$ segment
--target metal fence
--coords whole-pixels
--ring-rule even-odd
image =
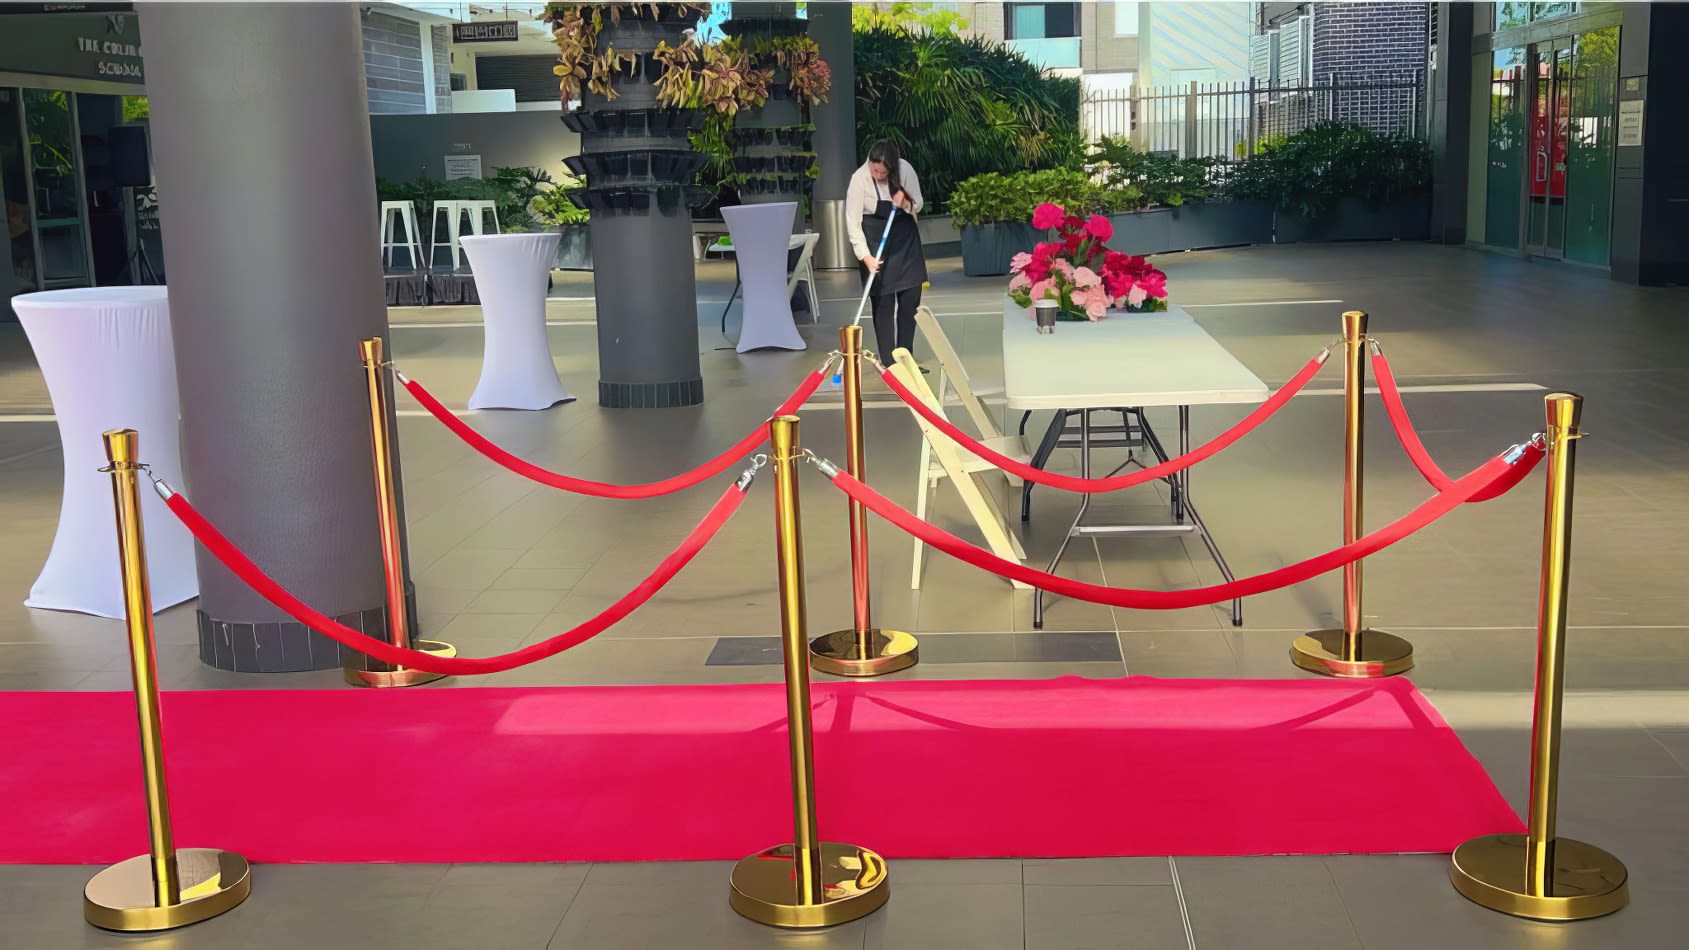
[[[1331,77],[1307,85],[1277,86],[1257,82],[1210,83],[1098,91],[1083,97],[1080,126],[1089,142],[1109,135],[1129,139],[1139,150],[1232,161],[1254,154],[1262,143],[1291,135],[1326,120],[1359,124],[1380,133],[1423,137],[1423,73],[1418,72],[1382,79],[1354,80]]]

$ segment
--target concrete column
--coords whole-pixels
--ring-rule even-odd
[[[1618,98],[1621,104],[1642,101],[1643,139],[1640,145],[1616,147],[1610,257],[1612,279],[1628,283],[1654,285],[1689,282],[1689,182],[1684,155],[1689,147],[1689,101],[1680,93],[1689,83],[1689,58],[1684,57],[1683,40],[1689,33],[1689,7],[1669,3],[1623,4],[1624,19],[1621,27]]]
[[[849,178],[861,161],[856,138],[854,47],[849,3],[814,3],[809,6],[810,35],[816,40],[823,58],[831,67],[832,89],[827,102],[811,108],[815,128],[814,147],[820,172],[813,191],[815,230],[822,235],[815,252],[816,266],[826,269],[855,268],[856,262],[850,247],[841,212]]]
[[[1487,77],[1473,76],[1473,5],[1465,3],[1438,3],[1434,12],[1438,19],[1438,41],[1434,51],[1434,67],[1427,76],[1427,137],[1432,149],[1432,199],[1429,237],[1432,242],[1459,245],[1465,242],[1471,136],[1472,82],[1487,82]]]
[[[140,3],[152,135],[182,412],[187,490],[196,504],[267,571],[313,607],[380,636],[383,596],[365,394],[357,341],[387,331],[377,233],[377,212],[358,6],[338,3]],[[201,550],[199,559],[201,659],[219,668],[258,671],[330,668],[341,663],[335,645],[291,622]]]

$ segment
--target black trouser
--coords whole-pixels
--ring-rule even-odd
[[[923,288],[918,285],[912,288],[889,294],[871,296],[872,315],[878,344],[877,355],[883,365],[890,366],[893,362],[893,352],[898,346],[912,351],[915,332],[915,312],[920,304]]]

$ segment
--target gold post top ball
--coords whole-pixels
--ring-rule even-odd
[[[862,328],[860,324],[850,324],[840,328],[841,350],[845,356],[853,356],[861,352]]]
[[[1368,313],[1364,311],[1347,311],[1342,314],[1342,326],[1344,339],[1352,342],[1366,336],[1368,321]]]
[[[1583,397],[1579,394],[1567,392],[1554,392],[1544,395],[1547,425],[1565,431],[1574,431],[1579,427]]]
[[[102,437],[108,459],[114,465],[134,465],[139,458],[138,443],[138,431],[132,428],[124,428],[104,431]]]

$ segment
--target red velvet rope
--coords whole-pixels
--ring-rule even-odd
[[[1454,482],[1432,458],[1411,422],[1391,366],[1380,349],[1371,354],[1371,364],[1379,387],[1381,398],[1398,440],[1414,466],[1431,487],[1438,491],[1446,491]],[[1543,457],[1545,449],[1533,442],[1527,449],[1527,457],[1522,459],[1509,478],[1474,495],[1470,502],[1485,502],[1501,496],[1524,479]]]
[[[399,647],[346,626],[307,605],[266,574],[179,493],[166,498],[167,505],[206,549],[263,597],[302,624],[346,646],[381,661],[432,673],[453,674],[484,674],[513,669],[562,652],[593,638],[644,604],[690,562],[739,508],[747,493],[736,485],[730,486],[695,529],[646,579],[600,614],[563,633],[515,651],[487,658],[443,657]]]
[[[923,418],[944,434],[978,456],[1003,470],[1030,482],[1080,493],[1111,492],[1163,479],[1217,454],[1251,432],[1283,407],[1321,370],[1327,355],[1323,352],[1310,360],[1293,378],[1237,424],[1210,441],[1185,454],[1154,466],[1130,473],[1105,478],[1085,479],[1046,471],[993,450],[954,425],[939,411],[914,394],[888,369],[882,368],[881,377],[890,389]]]
[[[976,567],[1068,597],[1121,608],[1163,610],[1214,604],[1288,586],[1330,571],[1382,549],[1427,526],[1480,491],[1497,485],[1512,476],[1510,470],[1525,464],[1523,457],[1513,463],[1498,455],[1396,521],[1348,545],[1286,567],[1223,584],[1176,591],[1156,591],[1108,587],[1060,577],[997,556],[979,548],[910,513],[842,470],[831,476],[833,483],[859,503],[927,544]]]
[[[756,450],[767,439],[767,425],[761,425],[719,456],[697,468],[661,481],[636,485],[617,485],[577,478],[548,470],[521,458],[500,447],[459,418],[421,385],[401,375],[400,382],[431,414],[466,443],[489,459],[515,473],[541,484],[566,491],[598,497],[624,500],[652,498],[683,490],[718,475]],[[822,370],[809,376],[773,414],[777,416],[795,412],[817,391],[824,378]]]

